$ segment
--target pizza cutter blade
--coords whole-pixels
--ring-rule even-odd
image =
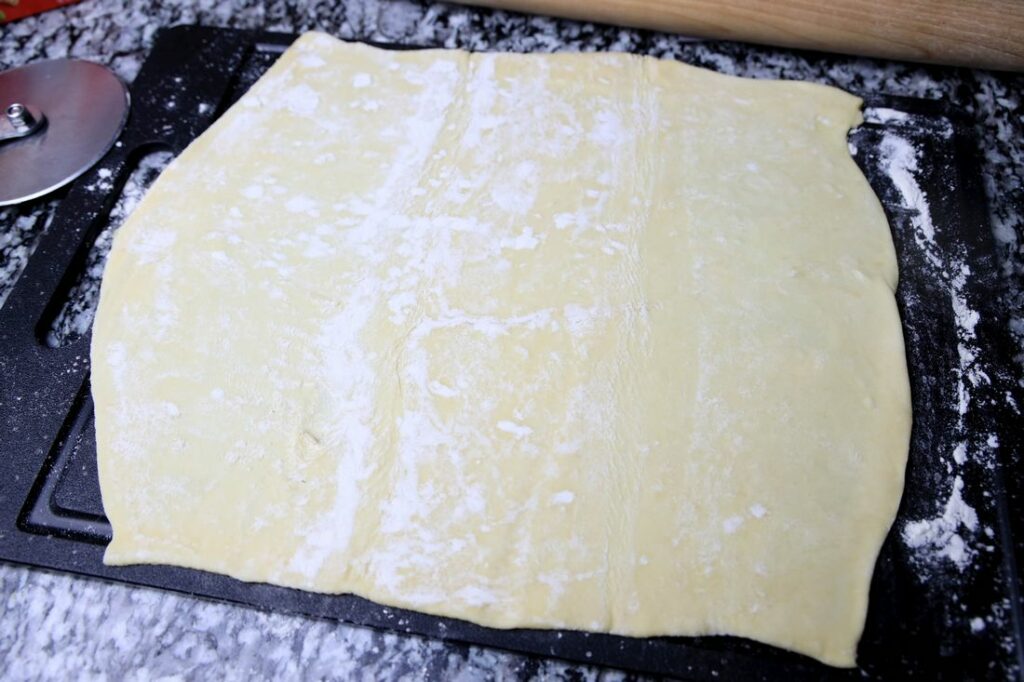
[[[111,148],[127,119],[130,103],[128,90],[120,78],[104,66],[79,60],[61,59],[30,64],[0,73],[0,206],[18,203],[44,195],[72,181],[96,163]]]

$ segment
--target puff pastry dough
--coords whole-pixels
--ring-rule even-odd
[[[729,633],[775,644],[842,666],[853,665],[874,563],[901,496],[910,424],[910,405],[901,329],[893,294],[898,272],[882,207],[847,152],[846,132],[859,121],[858,98],[811,84],[739,80],[673,62],[618,54],[473,54],[449,50],[388,52],[311,33],[299,39],[246,95],[166,170],[116,237],[103,283],[91,354],[103,501],[114,530],[107,563],[167,563],[321,592],[353,592],[376,601],[499,627],[571,628],[639,636]]]

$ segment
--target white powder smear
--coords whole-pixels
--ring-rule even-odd
[[[532,433],[532,428],[507,420],[498,421],[496,425],[498,429],[504,432],[509,433],[519,438],[527,436]]]
[[[963,500],[962,493],[964,485],[961,476],[955,476],[953,489],[944,507],[942,514],[934,518],[906,523],[902,533],[905,544],[913,548],[925,548],[951,561],[962,571],[969,563],[973,552],[966,544],[960,533],[962,529],[972,534],[978,529],[978,518],[974,509]]]
[[[501,247],[516,250],[532,250],[540,243],[540,239],[532,233],[531,228],[527,227],[524,232],[513,238],[503,238],[501,241]]]
[[[373,432],[369,424],[372,417],[375,375],[372,365],[366,361],[366,354],[359,337],[377,303],[378,282],[364,280],[355,289],[341,312],[324,323],[319,342],[323,356],[324,379],[332,404],[332,430],[324,435],[326,447],[341,453],[335,472],[336,493],[333,505],[327,509],[307,532],[302,546],[289,563],[289,568],[311,579],[316,576],[330,555],[344,550],[351,538],[361,497],[361,483],[374,470],[369,455],[373,442]]]
[[[163,257],[171,248],[177,239],[177,233],[171,230],[152,229],[136,234],[134,241],[128,243],[128,250],[137,255],[139,264],[151,264]]]
[[[980,314],[970,306],[966,296],[967,277],[973,273],[960,254],[945,259],[936,241],[936,227],[932,219],[928,198],[917,180],[920,152],[905,138],[889,131],[883,135],[880,147],[880,158],[883,168],[900,194],[901,202],[911,212],[910,217],[915,242],[940,280],[946,284],[956,327],[959,363],[957,370],[957,431],[966,439],[966,415],[970,409],[973,388],[989,380],[976,361],[980,354],[975,330]],[[977,552],[968,544],[979,525],[976,511],[963,500],[964,481],[958,470],[970,462],[971,449],[965,439],[956,445],[951,453],[953,481],[952,490],[940,516],[907,523],[901,532],[904,541],[910,548],[921,551],[920,558],[938,562],[950,561],[962,572]],[[898,112],[875,110],[874,118],[881,122],[902,120]]]
[[[955,448],[952,455],[955,462],[959,465],[965,464],[967,458],[966,449],[966,443],[961,442]]]
[[[253,184],[243,188],[242,193],[244,197],[251,199],[258,199],[264,195],[264,191],[262,186],[258,184]]]
[[[864,112],[864,122],[882,124],[903,122],[909,119],[909,114],[905,112],[883,107],[867,107]]]
[[[319,96],[315,90],[306,84],[300,84],[286,90],[282,96],[284,102],[288,109],[297,114],[304,117],[312,117],[315,113],[319,105]]]
[[[305,53],[298,59],[303,66],[310,68],[318,68],[324,66],[327,62],[317,55],[309,53]]]
[[[575,497],[574,492],[567,490],[562,491],[558,492],[551,496],[550,501],[552,505],[566,505],[572,503]]]
[[[918,153],[906,138],[892,133],[885,133],[881,143],[881,156],[890,178],[900,193],[905,207],[917,213],[910,218],[915,230],[915,239],[933,265],[942,269],[943,265],[942,259],[938,256],[935,241],[935,229],[926,195],[918,183],[915,175],[918,171]]]
[[[723,529],[726,534],[732,534],[736,532],[744,522],[743,518],[739,516],[733,516],[726,519],[723,523]]]
[[[98,301],[100,281],[115,234],[140,201],[151,184],[172,161],[173,155],[167,151],[155,151],[143,157],[127,179],[103,229],[89,250],[85,267],[76,283],[68,293],[64,304],[47,334],[47,345],[58,347],[85,334],[91,325]],[[115,182],[110,169],[101,168],[96,172],[100,178],[97,184],[103,184],[109,191]],[[160,259],[162,246],[156,242],[139,247],[155,249],[153,253],[147,255],[148,263]],[[166,235],[162,238],[169,240],[166,245],[173,243],[174,235]],[[96,187],[97,192],[103,188]]]
[[[493,604],[499,601],[498,597],[493,591],[477,586],[466,586],[455,593],[456,597],[473,606],[483,606]]]
[[[285,207],[288,212],[314,214],[317,212],[318,203],[314,200],[305,196],[300,195],[291,198],[286,202]]]

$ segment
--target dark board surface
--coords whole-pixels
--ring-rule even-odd
[[[804,657],[730,637],[637,639],[573,632],[503,631],[381,606],[353,596],[328,596],[239,581],[199,571],[159,566],[113,568],[102,565],[102,550],[110,534],[99,497],[88,373],[89,334],[55,349],[44,344],[45,331],[70,289],[134,165],[145,152],[157,147],[179,153],[261,75],[295,37],[183,26],[162,32],[132,89],[133,110],[120,142],[102,163],[115,179],[100,193],[94,168],[63,196],[52,225],[0,315],[0,559],[173,590],[256,606],[640,671],[699,678],[744,676],[774,679],[837,677],[1003,677],[1017,670],[1021,654],[1020,531],[1019,400],[1010,369],[1011,348],[992,296],[999,290],[973,141],[960,115],[933,101],[869,97],[868,109],[903,111],[899,116],[876,116],[850,134],[855,156],[883,204],[891,224],[902,271],[898,297],[906,340],[915,416],[905,496],[875,572],[867,624],[858,655],[859,671],[833,670]],[[965,569],[908,547],[900,535],[908,522],[940,516],[958,478],[979,519]],[[932,231],[921,225],[921,215],[889,172],[892,160],[886,146],[893,138],[906,140],[917,150],[915,180],[927,197]],[[969,336],[964,328],[964,306],[978,314]],[[961,442],[972,455],[963,462],[953,461],[952,454]],[[971,620],[983,616],[984,628],[972,631]],[[975,357],[965,364],[962,347]],[[967,392],[969,409],[959,409]]]

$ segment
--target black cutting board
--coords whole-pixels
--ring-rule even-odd
[[[498,630],[378,605],[354,596],[329,596],[237,580],[205,572],[167,566],[105,567],[101,555],[111,532],[103,514],[97,482],[88,353],[90,333],[57,349],[44,344],[46,333],[78,277],[126,179],[143,154],[156,148],[178,153],[251,86],[293,40],[295,36],[186,26],[161,31],[132,89],[133,109],[120,141],[100,165],[114,174],[103,179],[94,168],[65,193],[48,231],[0,314],[0,559],[255,606],[624,669],[692,678],[998,678],[1019,674],[1022,653],[1021,554],[1021,498],[1019,393],[1011,366],[1012,349],[995,296],[1000,286],[974,142],[966,119],[939,102],[867,95],[868,108],[904,112],[874,116],[850,134],[857,160],[886,209],[902,269],[897,298],[903,320],[914,405],[914,424],[905,493],[895,527],[887,538],[874,575],[867,623],[854,672],[832,669],[799,655],[733,637],[639,639],[565,631]],[[909,521],[941,517],[957,476],[964,482],[962,495],[979,516],[977,529],[958,528],[972,554],[964,568],[907,546],[900,535]],[[932,232],[922,233],[921,214],[907,203],[905,190],[885,172],[887,134],[907,140],[919,151],[914,179],[929,201]],[[958,406],[965,375],[960,347],[968,342],[975,386],[970,386],[970,408],[961,415]],[[962,305],[978,313],[973,338],[964,339]],[[951,453],[963,441],[968,460],[958,464]]]

